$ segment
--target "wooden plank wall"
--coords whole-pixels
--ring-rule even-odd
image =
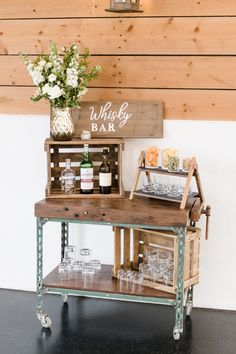
[[[79,41],[82,47],[89,47],[92,55],[90,63],[103,65],[103,71],[98,80],[92,82],[85,100],[124,99],[133,99],[148,100],[163,99],[165,107],[164,114],[167,119],[236,120],[236,0],[142,0],[144,13],[126,14],[117,14],[104,11],[109,5],[109,0],[33,0],[1,0],[0,13],[0,113],[43,114],[50,112],[46,102],[32,103],[29,98],[35,90],[18,56],[19,51],[32,56],[48,49],[49,41],[53,40],[60,45],[67,45],[73,41]]]

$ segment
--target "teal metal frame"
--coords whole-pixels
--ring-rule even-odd
[[[170,305],[175,307],[175,324],[173,332],[174,339],[178,340],[183,330],[184,308],[186,305],[187,309],[187,316],[191,311],[192,307],[193,287],[190,288],[184,293],[184,264],[186,227],[168,227],[140,225],[130,224],[98,222],[88,221],[85,222],[77,220],[42,218],[38,217],[37,220],[37,316],[43,327],[50,327],[51,323],[51,320],[47,314],[43,310],[43,295],[47,292],[59,293],[63,295],[63,299],[66,303],[68,294],[73,294],[81,296],[88,297],[107,299],[159,304],[164,305]],[[111,226],[119,226],[129,228],[145,228],[157,230],[172,230],[178,237],[178,253],[177,276],[176,300],[165,298],[151,297],[135,296],[122,294],[108,293],[58,288],[45,288],[43,285],[43,228],[46,222],[61,222],[61,259],[63,259],[65,246],[68,245],[69,239],[69,223],[106,225]]]

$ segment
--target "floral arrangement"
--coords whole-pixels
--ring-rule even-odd
[[[89,68],[89,64],[87,59],[89,55],[89,50],[85,49],[83,53],[79,55],[78,50],[78,46],[75,42],[68,48],[63,47],[61,56],[58,51],[56,44],[52,42],[50,46],[49,54],[40,54],[34,61],[30,60],[26,55],[21,55],[28,72],[37,88],[36,93],[30,98],[35,102],[36,102],[44,98],[50,101],[52,107],[59,108],[75,108],[80,106],[80,101],[82,97],[87,91],[87,86],[89,81],[96,78],[101,69],[100,65],[94,66]]]

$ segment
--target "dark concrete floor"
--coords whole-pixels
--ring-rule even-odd
[[[49,314],[53,321],[52,329],[43,329],[35,314],[35,293],[5,290],[0,290],[0,354],[81,354],[124,354],[128,353],[143,354],[196,354],[200,353],[215,354],[236,354],[236,312],[194,309],[191,315],[185,322],[185,330],[179,343],[174,341],[172,335],[174,320],[174,312],[172,308],[154,305],[103,300],[99,300],[70,297],[68,306],[63,306],[61,296],[55,295],[45,295],[44,308]]]

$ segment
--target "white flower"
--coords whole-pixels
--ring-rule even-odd
[[[44,94],[48,94],[50,89],[50,87],[48,83],[46,84],[42,87],[42,93]]]
[[[52,67],[52,63],[50,62],[48,62],[45,66],[46,70],[47,70]]]
[[[67,85],[72,87],[75,88],[78,86],[78,73],[76,69],[72,68],[68,68],[67,70],[67,74],[66,83]]]
[[[51,86],[48,92],[49,98],[52,100],[61,96],[64,94],[64,90],[62,89],[57,85],[56,85],[52,87]]]
[[[48,79],[50,82],[54,82],[56,79],[56,75],[52,74],[50,74],[48,78]]]
[[[44,67],[46,63],[47,62],[43,59],[41,59],[39,63],[39,66]]]
[[[27,66],[27,70],[29,71],[33,70],[34,65],[32,64],[34,63],[28,63]]]
[[[36,70],[32,70],[29,72],[32,78],[33,82],[35,85],[39,85],[41,83],[45,80],[43,75],[42,75],[40,71]]]

